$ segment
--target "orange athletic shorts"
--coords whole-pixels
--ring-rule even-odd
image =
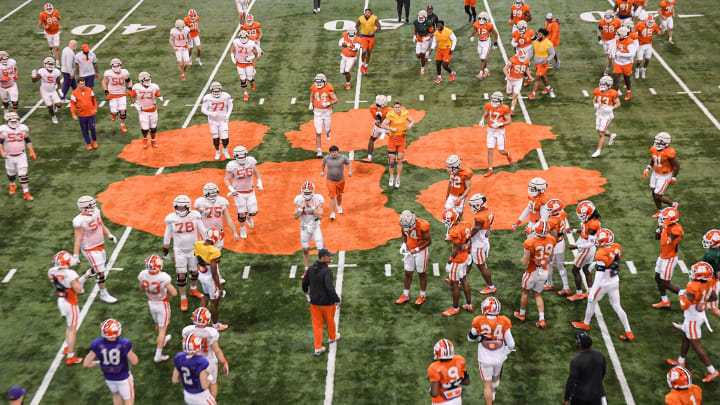
[[[615,62],[613,69],[613,73],[616,74],[622,74],[625,76],[630,76],[632,73],[632,68],[633,64],[631,63],[624,65],[620,65],[616,63]]]
[[[536,76],[545,76],[549,67],[549,63],[547,62],[542,62],[544,63],[537,64],[535,65],[536,69]]]
[[[375,42],[375,37],[373,36],[374,37],[362,36],[361,34],[361,48],[369,50],[373,50]]]
[[[467,6],[476,7],[476,1],[478,0],[465,0],[464,5]]]
[[[436,55],[436,61],[442,61],[445,63],[449,63],[452,57],[450,53],[451,49],[447,48],[443,49],[438,49]]]
[[[338,182],[327,180],[327,187],[329,192],[329,196],[330,198],[334,198],[338,195],[342,195],[344,193],[345,179],[342,180]]]
[[[406,135],[392,135],[388,137],[388,153],[392,153],[394,152],[401,153],[405,153],[406,143]]]

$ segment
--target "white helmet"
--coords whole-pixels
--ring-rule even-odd
[[[9,60],[9,55],[7,51],[0,51],[0,64],[4,65],[8,65],[7,64]]]
[[[140,82],[144,87],[148,87],[151,83],[151,75],[146,72],[142,72],[138,74],[138,79]]]
[[[471,196],[469,200],[469,205],[472,211],[476,213],[487,206],[487,198],[484,194],[478,193]]]
[[[460,170],[461,166],[461,159],[456,155],[450,155],[446,160],[446,167],[448,171],[452,173],[456,173]]]
[[[533,197],[535,197],[539,194],[541,194],[545,192],[547,188],[547,184],[545,180],[541,178],[537,177],[530,180],[528,187],[528,194]]]
[[[304,199],[310,201],[313,197],[315,192],[315,188],[314,184],[310,181],[308,180],[303,183],[301,187],[301,192],[303,196]]]
[[[404,210],[401,214],[399,218],[399,223],[404,231],[409,231],[415,228],[416,224],[416,215],[412,211],[408,210]]]
[[[175,22],[175,28],[179,30],[182,30],[186,27],[184,21],[181,19],[177,19]]]
[[[209,201],[214,203],[219,195],[219,190],[218,186],[214,183],[208,183],[204,185],[203,190],[203,194],[205,198]]]
[[[190,213],[191,207],[191,201],[189,197],[185,195],[178,195],[173,202],[173,206],[177,215],[181,217],[185,217]]]
[[[645,18],[641,18],[646,21],[646,25],[648,28],[652,28],[654,26],[655,22],[655,18],[651,15],[647,13],[645,14],[647,14]]]
[[[622,26],[617,30],[617,34],[619,38],[619,39],[623,40],[623,39],[627,38],[630,32],[630,31],[627,26]]]
[[[327,79],[325,75],[321,73],[319,73],[315,76],[314,81],[315,87],[319,89],[324,87],[327,82]]]
[[[254,17],[252,14],[248,13],[249,14],[246,14],[245,20],[247,25],[252,26],[254,22]]]
[[[612,20],[615,16],[614,10],[610,9],[609,9],[604,12],[603,18],[608,22],[612,21]]]
[[[241,30],[238,36],[240,40],[240,42],[244,44],[248,42],[249,38],[249,35],[247,31],[245,30]]]
[[[113,58],[110,63],[111,68],[113,72],[118,73],[122,67],[122,63],[120,59],[118,58]]]
[[[634,28],[634,25],[631,19],[627,19],[623,24],[622,26],[627,28],[630,31],[628,32],[632,32]]]
[[[377,95],[375,100],[375,104],[379,107],[381,108],[387,106],[387,97],[384,95]]]
[[[20,122],[20,117],[17,113],[13,111],[14,112],[8,112],[6,116],[7,124],[10,128],[15,129],[17,128]]]
[[[222,90],[222,86],[220,82],[215,81],[210,85],[211,93],[214,97],[219,98],[221,94]]]
[[[520,20],[516,25],[516,27],[519,33],[522,35],[525,33],[528,27],[527,22],[524,20]]]
[[[54,8],[52,4],[50,3],[46,3],[44,6],[44,10],[45,10],[47,14],[52,14],[54,10]]]
[[[420,10],[418,13],[417,18],[418,22],[422,24],[427,20],[427,12],[424,10]]]
[[[665,132],[660,132],[655,136],[654,141],[654,145],[656,149],[656,150],[660,151],[664,149],[670,145],[671,141],[671,136],[669,133]]]
[[[605,91],[611,88],[613,84],[613,78],[610,76],[606,75],[602,77],[601,78],[599,82],[599,87],[601,91]]]
[[[355,26],[351,26],[351,27],[347,29],[347,34],[350,39],[354,38],[357,34],[357,28],[356,30]]]
[[[246,147],[239,145],[240,146],[236,146],[233,150],[233,156],[238,164],[243,165],[247,162],[246,161],[248,154]]]
[[[92,214],[96,206],[96,201],[93,197],[85,195],[80,197],[77,201],[77,206],[81,213],[85,213]]]
[[[523,3],[523,0],[515,0],[515,2],[518,6],[519,5]]]
[[[492,93],[491,98],[491,105],[496,108],[500,106],[502,104],[503,100],[503,96],[502,92],[497,91]]]
[[[482,24],[486,24],[489,20],[489,16],[487,12],[483,11],[479,13],[478,17],[478,21],[482,26]]]
[[[55,65],[55,60],[51,57],[46,57],[45,59],[44,57],[43,63],[44,67],[49,71],[51,71],[54,69]]]

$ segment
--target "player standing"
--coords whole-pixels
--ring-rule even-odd
[[[581,229],[572,229],[573,234],[579,232],[580,236],[574,245],[572,244],[568,245],[569,249],[577,251],[572,271],[576,289],[576,293],[566,298],[570,301],[579,301],[585,299],[590,293],[582,293],[582,280],[580,274],[581,269],[584,273],[588,287],[592,285],[592,276],[589,270],[589,266],[595,256],[596,250],[596,242],[597,236],[601,228],[600,215],[594,204],[588,200],[584,200],[579,203],[576,208],[576,214],[581,222]]]
[[[663,203],[677,208],[678,203],[670,200],[664,194],[668,186],[675,183],[680,167],[675,150],[669,146],[672,139],[669,133],[661,132],[655,136],[653,145],[650,149],[651,157],[650,162],[643,173],[643,179],[646,179],[651,169],[650,188],[651,188],[654,202],[658,211],[653,216],[654,218],[659,217]]]
[[[720,295],[720,230],[716,229],[712,229],[705,233],[702,240],[702,245],[706,252],[702,259],[702,261],[706,262],[712,266],[715,275],[714,282],[714,290],[716,295]],[[718,306],[720,298],[708,303],[708,308],[711,314],[712,314],[720,319],[720,310]]]
[[[610,133],[608,128],[611,122],[614,118],[614,110],[620,107],[621,104],[617,90],[612,88],[613,84],[613,78],[607,75],[600,78],[598,89],[597,87],[593,92],[593,104],[596,111],[596,121],[595,128],[599,134],[597,150],[591,156],[594,158],[599,157],[603,149],[606,136],[609,136],[608,145],[612,145],[617,134]]]
[[[512,230],[515,231],[519,225],[529,218],[528,224],[526,228],[526,233],[529,237],[534,231],[535,227],[535,223],[541,220],[546,222],[549,215],[549,211],[546,205],[548,199],[545,195],[548,185],[544,179],[537,177],[532,179],[531,179],[528,185],[528,204],[525,208],[516,222],[512,226]]]
[[[530,12],[530,6],[526,4],[525,5],[523,0],[514,0],[514,2],[511,6],[511,11],[510,18],[507,25],[512,25],[512,31],[513,33],[517,31],[519,22],[523,21],[527,23],[532,20],[532,16]]]
[[[182,331],[183,341],[190,335],[195,335],[201,339],[200,349],[197,354],[203,357],[209,362],[208,373],[208,379],[211,383],[210,388],[210,392],[214,398],[217,398],[218,382],[219,375],[218,368],[218,361],[223,367],[223,371],[225,375],[229,375],[229,365],[218,342],[219,338],[219,334],[218,330],[212,327],[208,327],[211,321],[211,315],[209,310],[202,306],[195,309],[192,315],[193,325],[186,326]]]
[[[183,351],[178,353],[174,357],[174,366],[172,378],[172,383],[175,384],[182,382],[185,403],[189,405],[217,405],[214,398],[208,389],[211,385],[209,371],[209,363],[207,359],[202,356],[196,355],[202,348],[202,339],[195,334],[189,334],[183,338],[182,347]]]
[[[635,39],[631,36],[628,28],[624,26],[617,30],[617,39],[615,40],[613,76],[614,80],[613,87],[616,91],[619,87],[619,79],[622,74],[627,90],[624,100],[631,100],[631,82],[633,62],[637,48],[635,43]]]
[[[457,221],[462,221],[464,207],[471,189],[472,183],[472,170],[468,168],[462,168],[462,163],[460,158],[456,155],[450,155],[446,160],[446,170],[449,176],[448,187],[446,193],[446,200],[444,210],[453,209],[458,215]]]
[[[134,379],[129,369],[129,364],[138,365],[138,358],[132,349],[132,342],[125,338],[120,337],[122,328],[120,322],[115,319],[111,318],[104,321],[100,327],[102,337],[94,339],[90,346],[90,350],[83,362],[83,366],[88,368],[99,365],[103,373],[106,383],[113,397],[113,404],[120,405],[133,405],[135,397]],[[94,361],[97,356],[99,361]]]
[[[226,166],[226,170],[224,182],[233,197],[237,211],[237,217],[240,224],[240,238],[247,239],[247,231],[244,224],[247,220],[247,226],[252,229],[254,226],[253,217],[257,215],[258,211],[258,205],[253,184],[253,177],[257,178],[257,190],[262,191],[263,187],[260,174],[257,168],[257,162],[255,158],[248,155],[247,149],[243,146],[238,146],[234,147],[233,154],[234,160],[230,161]]]
[[[66,319],[65,344],[64,354],[67,356],[66,361],[66,366],[82,363],[82,357],[75,357],[75,345],[79,313],[77,295],[82,293],[83,289],[76,272],[70,268],[72,257],[69,252],[63,250],[55,254],[53,261],[54,266],[48,270],[48,276],[56,291],[58,308],[61,314]]]
[[[533,90],[527,99],[534,100],[535,98],[535,93],[537,90],[540,83],[539,80],[542,80],[545,85],[545,87],[540,94],[548,94],[552,97],[554,97],[553,89],[549,84],[547,76],[547,71],[550,66],[550,61],[555,58],[555,51],[553,43],[547,37],[549,33],[546,28],[540,28],[536,36],[536,39],[532,40],[533,51],[535,68],[536,68],[536,79],[533,85]]]
[[[111,121],[115,121],[117,115],[119,114],[121,124],[120,128],[122,132],[127,132],[125,122],[127,115],[126,96],[128,88],[132,89],[133,85],[132,81],[127,70],[122,68],[122,61],[117,58],[113,58],[110,63],[111,69],[105,71],[102,85],[110,107],[110,115]]]
[[[368,74],[368,66],[373,48],[375,43],[375,34],[381,32],[381,25],[376,15],[372,14],[372,10],[368,8],[364,10],[363,15],[359,17],[356,23],[356,30],[360,31],[362,53],[361,54],[361,65],[360,69],[361,73]]]
[[[190,33],[190,29],[185,24],[183,20],[179,19],[175,21],[175,26],[170,31],[169,42],[173,49],[181,76],[182,81],[186,81],[185,73],[190,65],[191,61],[188,47],[191,42]]]
[[[139,287],[140,291],[146,293],[148,300],[149,311],[155,324],[155,328],[158,334],[156,341],[156,350],[153,362],[158,363],[168,360],[169,356],[163,355],[162,350],[171,338],[170,334],[166,335],[167,327],[170,322],[171,311],[168,294],[173,296],[177,296],[177,291],[171,283],[172,279],[168,274],[162,271],[163,265],[163,260],[156,254],[152,254],[145,259],[145,268],[138,274]]]
[[[7,120],[7,116],[9,112],[10,103],[12,103],[12,111],[16,113],[18,112],[18,95],[17,78],[18,80],[16,61],[8,56],[10,55],[5,51],[0,51],[0,98],[2,101],[5,119]]]
[[[674,44],[672,37],[674,29],[675,5],[677,1],[674,0],[662,0],[659,4],[658,14],[661,16],[660,20],[661,27],[664,31],[667,30],[669,35],[668,40],[669,44]]]
[[[20,123],[20,116],[15,112],[11,112],[6,115],[7,120],[6,124],[0,126],[0,154],[5,160],[5,166],[10,185],[9,186],[9,194],[14,196],[16,189],[15,179],[19,175],[24,199],[30,201],[35,200],[29,191],[28,165],[26,151],[26,144],[31,156],[36,161],[37,156],[29,136],[29,131],[28,127]]]
[[[159,146],[156,141],[156,137],[158,118],[156,98],[163,100],[162,94],[160,92],[159,86],[151,81],[151,75],[146,72],[141,72],[138,76],[139,83],[134,84],[129,93],[131,103],[137,107],[138,111],[139,120],[143,137],[143,148],[147,148],[147,136],[149,131],[151,137],[151,143],[154,148]]]
[[[614,57],[614,47],[617,30],[621,27],[621,23],[619,19],[615,17],[614,11],[610,9],[605,11],[603,17],[600,21],[598,26],[597,35],[598,43],[603,47],[603,52],[606,56],[606,63],[604,75],[608,75],[609,73],[611,64]]]
[[[55,68],[55,62],[52,57],[46,57],[43,62],[44,68],[40,69],[33,69],[31,73],[32,81],[34,82],[41,81],[40,90],[41,97],[46,106],[54,124],[58,124],[58,119],[55,112],[63,105],[57,92],[60,88],[60,84],[58,79],[61,75],[61,71]]]
[[[633,8],[636,0],[615,0],[615,4],[613,7],[613,11],[616,12],[617,16],[623,24],[627,21],[632,21],[633,12]]]
[[[645,81],[646,75],[646,70],[652,56],[652,42],[654,34],[662,35],[663,33],[655,22],[654,16],[648,14],[646,19],[638,23],[635,28],[635,32],[638,36],[639,44],[639,48],[636,54],[636,67],[635,78],[637,79],[641,78]]]
[[[519,312],[514,312],[514,317],[524,322],[526,319],[526,310],[530,290],[533,294],[539,315],[539,319],[535,325],[540,328],[546,328],[546,323],[544,315],[544,302],[541,295],[548,275],[547,268],[553,254],[556,240],[553,236],[547,234],[548,230],[547,223],[543,220],[534,223],[533,229],[533,236],[523,241],[524,253],[520,263],[527,266],[521,282],[522,291]]]
[[[203,96],[203,103],[201,109],[202,113],[208,116],[208,122],[215,151],[214,160],[220,160],[220,144],[222,140],[222,150],[223,156],[227,159],[231,158],[228,152],[229,136],[229,118],[233,109],[233,104],[231,96],[227,93],[222,91],[222,85],[216,81],[210,85],[211,94]]]
[[[528,59],[527,54],[523,52],[511,57],[503,69],[503,72],[506,78],[506,94],[512,94],[512,100],[510,108],[511,114],[515,112],[515,107],[523,85],[523,80],[527,75],[527,80],[533,81],[534,79],[529,69],[530,60]]]
[[[249,80],[251,89],[255,91],[255,75],[256,71],[254,67],[254,61],[262,52],[259,46],[253,41],[249,39],[249,35],[247,31],[241,30],[237,38],[232,42],[231,58],[232,62],[236,65],[238,76],[241,82],[241,86],[243,91],[243,101],[249,101],[249,95],[247,89],[247,83]]]
[[[199,277],[201,283],[205,294],[201,300],[200,307],[206,307],[209,299],[210,303],[210,310],[213,322],[213,327],[219,331],[227,329],[228,325],[219,322],[219,299],[224,295],[222,289],[223,280],[220,275],[219,268],[221,253],[220,249],[216,245],[221,239],[221,232],[219,228],[212,227],[208,229],[203,241],[198,241],[194,243],[194,253],[198,263]]]
[[[199,197],[194,203],[194,208],[201,214],[203,223],[206,229],[214,227],[219,229],[221,238],[215,245],[218,249],[222,249],[224,242],[223,238],[224,232],[223,219],[227,222],[228,226],[232,232],[234,241],[239,241],[239,236],[236,229],[229,212],[229,203],[227,199],[219,195],[219,189],[215,183],[206,183],[203,188],[203,197]]]
[[[681,225],[677,222],[679,219],[679,211],[674,207],[667,207],[661,211],[658,220],[658,226],[655,232],[655,239],[660,241],[661,247],[661,251],[655,266],[655,280],[661,296],[661,301],[651,306],[654,308],[669,308],[671,304],[666,294],[666,289],[678,295],[681,289],[671,282],[675,266],[677,265],[678,259],[679,244],[684,235],[684,231]]]
[[[259,48],[260,45],[260,40],[262,39],[263,35],[260,23],[254,20],[254,16],[248,13],[246,16],[245,23],[241,26],[241,30],[247,31],[250,40],[254,41]]]
[[[476,264],[484,279],[487,285],[484,289],[477,291],[481,294],[491,294],[497,291],[492,281],[491,275],[486,263],[490,248],[489,239],[492,224],[494,220],[494,214],[487,207],[487,196],[478,193],[473,195],[469,201],[469,205],[474,215],[474,220],[471,232],[471,242],[472,248],[471,253],[472,263]]]
[[[568,282],[567,272],[564,265],[565,247],[565,233],[569,227],[567,220],[568,216],[564,209],[564,205],[562,201],[554,198],[547,201],[546,206],[550,213],[547,222],[550,234],[556,238],[556,242],[551,263],[548,267],[548,280],[543,290],[546,291],[551,291],[555,289],[553,285],[553,270],[552,265],[554,264],[560,275],[563,286],[558,295],[563,296],[567,296],[571,295]]]
[[[462,403],[462,394],[463,386],[468,386],[470,383],[470,377],[466,369],[466,363],[464,357],[459,355],[454,355],[454,345],[447,339],[443,338],[436,343],[433,350],[434,354],[434,361],[428,368],[427,372],[430,382],[430,388],[429,393],[432,398],[432,404],[459,405]]]
[[[467,15],[468,13],[468,24],[472,24],[477,18],[476,8],[477,0],[465,0],[464,3],[465,11]]]
[[[560,42],[560,26],[559,19],[553,17],[553,13],[547,13],[545,16],[546,22],[544,28],[548,31],[547,38],[553,43],[554,51],[555,51],[553,68],[558,71],[560,65],[557,53]]]
[[[240,24],[244,24],[246,20],[247,13],[249,13],[250,9],[250,0],[235,0]]]
[[[459,222],[457,214],[453,209],[446,209],[443,214],[443,222],[448,230],[447,240],[452,242],[451,254],[446,265],[446,270],[449,274],[449,279],[445,281],[450,283],[452,287],[453,306],[441,314],[447,317],[460,313],[459,304],[459,289],[462,285],[467,303],[461,306],[469,312],[473,312],[471,297],[471,289],[467,277],[467,269],[468,255],[471,248],[471,242],[470,240],[472,227],[469,223],[463,222]]]
[[[479,123],[480,127],[484,126],[487,119],[488,124],[486,140],[488,151],[488,170],[483,177],[490,177],[493,173],[494,150],[497,147],[499,153],[507,158],[510,165],[515,164],[509,152],[505,150],[505,127],[511,123],[511,110],[507,105],[503,104],[503,96],[501,92],[493,92],[490,101],[484,105],[485,112],[483,114]]]
[[[368,156],[362,160],[368,162],[372,162],[372,154],[374,150],[374,143],[377,138],[383,139],[390,131],[382,127],[382,125],[388,113],[391,109],[387,104],[387,97],[384,95],[377,95],[374,104],[370,106],[369,111],[375,122],[370,135],[368,146]]]
[[[46,3],[44,6],[44,11],[40,13],[39,23],[38,26],[44,29],[44,34],[48,44],[51,57],[55,60],[57,65],[59,63],[58,59],[60,55],[59,51],[60,37],[59,31],[62,29],[62,23],[59,11],[55,9],[51,3]]]
[[[388,157],[389,185],[391,187],[400,188],[400,178],[404,162],[404,155],[406,147],[406,136],[407,132],[415,123],[408,110],[403,106],[399,100],[394,102],[393,109],[386,114],[386,117],[381,125],[384,129],[388,130]],[[397,176],[393,179],[394,170],[397,165]]]
[[[481,11],[477,20],[473,25],[473,29],[470,35],[470,40],[473,41],[476,34],[478,38],[477,51],[481,61],[481,70],[476,77],[480,79],[486,78],[489,74],[487,67],[487,59],[490,49],[490,36],[493,36],[492,48],[496,50],[498,45],[497,43],[498,33],[495,27],[489,20],[489,16],[487,12]]]
[[[310,181],[305,181],[301,187],[301,193],[294,198],[295,209],[293,213],[293,217],[300,220],[300,235],[301,245],[303,252],[303,259],[305,270],[302,277],[303,279],[309,266],[309,248],[311,238],[314,242],[318,250],[324,248],[323,237],[320,227],[320,220],[323,215],[323,210],[324,198],[319,194],[315,194],[315,185]]]
[[[665,404],[674,405],[694,404],[701,405],[702,403],[702,389],[698,386],[692,383],[692,375],[684,366],[674,366],[667,374],[666,378],[668,385],[672,390],[665,397]]]
[[[189,278],[191,283],[190,295],[202,299],[204,295],[197,290],[198,272],[197,260],[193,252],[193,244],[198,241],[197,234],[206,235],[206,229],[198,212],[190,209],[192,202],[187,195],[178,195],[173,202],[174,211],[165,217],[166,225],[163,242],[163,260],[170,260],[169,249],[171,238],[173,242],[173,250],[175,266],[177,277],[176,281],[180,293],[181,311],[187,311],[188,305],[186,293],[187,273],[190,272]]]
[[[337,208],[337,214],[343,214],[342,204],[345,185],[344,170],[344,166],[348,165],[348,177],[352,177],[352,162],[347,156],[339,154],[339,149],[336,145],[332,145],[329,149],[330,155],[324,157],[321,166],[321,177],[326,175],[325,169],[327,166],[327,186],[329,194],[331,213],[329,217],[331,221],[335,219],[335,212]]]
[[[426,10],[420,10],[416,19],[413,24],[414,28],[413,41],[416,44],[415,51],[416,56],[420,61],[421,66],[420,71],[420,75],[425,75],[425,66],[426,62],[429,58],[430,47],[433,37],[432,35],[435,29],[433,24],[428,18]]]
[[[361,41],[357,36],[357,31],[354,26],[352,26],[344,33],[343,33],[338,43],[338,46],[342,47],[340,69],[340,73],[344,75],[346,80],[345,85],[346,90],[351,90],[351,71],[357,58],[357,53],[360,49],[361,45]]]
[[[434,82],[437,84],[443,81],[441,74],[443,68],[450,74],[447,82],[453,82],[456,75],[456,72],[451,69],[449,65],[455,48],[457,43],[457,38],[454,33],[450,28],[445,28],[444,21],[439,20],[436,25],[436,29],[433,34],[433,38],[431,46],[431,51],[437,48],[437,51],[435,59],[436,63],[437,78]]]
[[[331,135],[331,125],[332,105],[337,104],[338,100],[333,87],[327,80],[326,76],[319,72],[314,79],[314,84],[310,86],[310,97],[309,110],[314,112],[314,125],[316,136],[317,157],[322,157],[321,137],[324,128],[326,135],[326,140],[330,141]]]
[[[402,232],[401,231],[402,244],[400,249],[400,253],[403,257],[405,274],[403,295],[396,300],[396,304],[402,304],[409,301],[409,292],[412,281],[413,272],[417,271],[420,282],[420,294],[415,302],[415,305],[421,305],[425,302],[427,282],[426,272],[429,252],[428,249],[432,242],[429,222],[416,216],[411,210],[404,210],[400,216],[399,221]]]
[[[196,62],[199,66],[203,66],[200,58],[201,52],[201,43],[199,33],[199,17],[195,9],[190,9],[187,16],[183,20],[185,26],[189,28],[189,34],[190,40],[189,42],[190,48],[195,47],[196,49]],[[191,54],[189,51],[189,56],[191,60]]]

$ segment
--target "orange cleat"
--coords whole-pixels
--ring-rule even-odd
[[[90,151],[93,149],[91,144],[87,144],[87,150]]]
[[[23,198],[26,200],[31,201],[35,200],[34,199],[34,197],[28,192],[24,192]]]
[[[523,85],[525,87],[527,87],[528,86],[530,82],[529,78],[525,78]]]
[[[72,357],[68,357],[66,360],[66,365],[69,366],[82,363],[83,359],[84,358],[74,356]]]
[[[110,118],[112,122],[113,120],[113,123],[116,119],[116,116],[114,114],[110,114]]]
[[[475,77],[479,79],[483,79],[484,78],[483,76],[483,72],[480,73],[476,75],[477,76]]]
[[[543,329],[546,328],[546,322],[545,320],[541,320],[537,322],[536,321],[535,326]]]
[[[123,131],[123,133],[127,132],[126,126],[123,124],[121,124],[120,129],[122,133]]]
[[[98,149],[98,145],[97,141],[92,141],[92,145],[94,149]]]
[[[631,99],[631,90],[628,90],[625,97],[624,96],[624,100],[626,100],[626,101]]]
[[[497,291],[496,287],[490,287],[486,286],[484,289],[477,291],[481,294],[491,294],[496,292]]]
[[[520,312],[515,311],[513,314],[514,317],[519,320],[523,322],[526,320],[526,316],[525,315],[521,315]]]
[[[443,81],[442,77],[439,77],[433,82],[437,84],[442,82]]]
[[[252,91],[253,89],[253,92],[256,88],[255,82],[254,81],[250,83],[250,87]]]
[[[514,164],[514,160],[513,160],[511,155],[508,151],[507,158],[510,166],[513,166]]]
[[[181,298],[180,301],[180,305],[181,311],[185,312],[186,311],[188,310],[188,302],[187,298]]]
[[[668,310],[671,306],[671,304],[669,300],[667,301],[661,301],[655,304],[652,304],[652,307],[657,309],[668,308]]]
[[[68,348],[67,346],[63,349],[63,353],[62,353],[64,356],[68,354]]]
[[[571,324],[574,328],[583,330],[588,331],[591,329],[590,325],[586,324],[583,319],[583,321],[577,322],[571,322]]]
[[[489,169],[483,176],[484,177],[489,177],[493,175],[493,169]]]
[[[488,77],[489,75],[489,71],[486,71],[483,73],[481,78],[483,79]]]
[[[186,78],[184,74],[181,76],[181,81],[185,82],[186,80]]]
[[[363,157],[362,161],[370,163],[372,162],[372,159],[368,157],[364,158]]]
[[[460,309],[458,308],[452,307],[442,313],[442,315],[447,317],[455,315],[459,313],[460,311]]]
[[[543,287],[543,291],[554,291],[555,289],[555,287],[551,285],[546,285]]]
[[[159,147],[159,144],[154,140],[152,140],[151,143],[152,147],[157,148]]]
[[[346,90],[350,90],[351,88],[351,86],[348,82],[347,84],[346,82],[345,87]]]
[[[146,149],[147,149],[148,145],[147,142],[147,138],[143,138],[143,148]]]
[[[214,324],[214,328],[218,331],[223,331],[227,329],[228,327],[228,325],[227,324],[219,323],[215,325]]]
[[[536,98],[535,92],[531,92],[528,96],[527,98],[532,101],[534,101]]]
[[[449,77],[448,82],[450,82],[454,81],[455,75],[456,77],[456,72],[452,71]]]
[[[570,296],[572,294],[570,290],[568,289],[562,289],[556,293],[560,296]]]
[[[719,373],[716,369],[714,373],[706,372],[706,374],[705,378],[702,379],[702,382],[708,383],[719,377],[720,377],[720,371]]]
[[[462,307],[463,309],[467,310],[467,311],[472,313],[473,312],[473,308],[471,304],[463,304]]]
[[[249,95],[248,93],[244,93],[243,98],[244,101],[248,101],[249,99]]]
[[[654,214],[653,213],[652,218],[658,218],[660,216],[661,212],[661,210],[659,210]]]
[[[190,295],[199,299],[203,298],[204,295],[203,294],[199,292],[197,288],[190,288],[190,292],[189,293]]]
[[[16,191],[16,184],[11,184],[9,187],[9,193],[10,195],[14,195]]]
[[[541,94],[549,94],[552,90],[552,88],[550,87],[545,87],[541,92]]]
[[[622,336],[621,334],[619,337],[621,340],[629,342],[635,340],[634,335],[632,331],[627,331],[629,332],[625,332]]]
[[[445,280],[444,280],[447,284],[452,285],[452,284],[451,280],[446,278]]]
[[[424,295],[420,295],[417,299],[414,304],[420,306],[418,305],[422,305],[425,301],[426,297]]]
[[[588,293],[577,294],[577,293],[567,297],[567,300],[574,302],[577,301],[581,301],[585,299],[588,295]]]
[[[399,305],[406,303],[410,300],[409,296],[403,294],[394,302]]]
[[[678,366],[685,367],[685,363],[681,363],[676,360],[678,359],[666,359],[667,364],[674,366]]]

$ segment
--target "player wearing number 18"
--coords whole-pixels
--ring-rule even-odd
[[[448,339],[442,338],[434,345],[434,357],[435,361],[429,366],[427,372],[430,382],[430,388],[429,393],[432,398],[432,404],[457,405],[462,405],[462,394],[463,386],[468,386],[470,383],[470,378],[466,368],[466,362],[463,356],[454,354],[454,346]]]
[[[90,350],[83,362],[84,367],[92,367],[99,365],[103,373],[107,385],[113,396],[113,405],[133,405],[135,396],[133,376],[130,372],[128,363],[138,365],[138,358],[132,349],[132,341],[120,337],[122,328],[120,322],[115,319],[111,318],[103,322],[100,327],[102,337],[94,339],[90,346]],[[95,360],[96,356],[100,359],[96,364]]]
[[[543,219],[536,222],[533,228],[533,236],[525,240],[523,244],[524,250],[523,256],[520,263],[527,266],[521,282],[522,290],[520,306],[520,312],[514,312],[514,317],[524,322],[526,318],[525,314],[529,293],[532,289],[539,314],[539,320],[535,325],[540,328],[545,328],[546,324],[544,316],[544,302],[541,296],[548,273],[547,269],[549,263],[553,256],[556,239],[548,234],[548,229],[547,224]]]
[[[183,351],[176,354],[174,358],[175,369],[173,370],[172,381],[175,384],[182,382],[184,390],[184,399],[186,404],[191,405],[216,405],[215,400],[208,389],[211,385],[209,373],[209,364],[208,360],[201,356],[195,355],[201,350],[202,344],[202,339],[198,336],[194,334],[189,334],[183,338],[182,346]]]

